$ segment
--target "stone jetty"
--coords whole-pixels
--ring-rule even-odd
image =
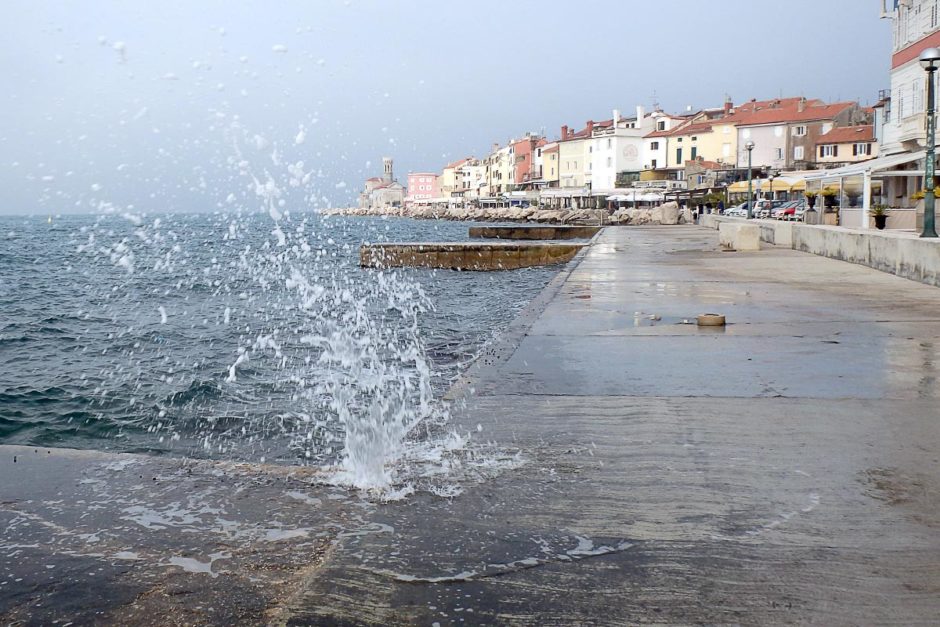
[[[519,243],[497,242],[472,242],[468,243],[399,243],[365,244],[360,247],[360,266],[365,267],[417,267],[460,270],[483,271],[506,270],[563,263],[571,260],[584,245],[576,243]]]

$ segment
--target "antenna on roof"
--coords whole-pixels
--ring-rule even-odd
[[[660,104],[658,101],[656,90],[654,88],[652,96],[652,102],[653,110],[656,111],[660,110]]]

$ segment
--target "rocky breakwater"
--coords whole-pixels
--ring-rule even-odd
[[[536,206],[520,207],[439,207],[429,206],[398,208],[343,208],[323,210],[323,215],[374,216],[388,216],[421,219],[435,219],[482,222],[529,222],[549,224],[603,225],[608,224],[634,225],[656,224],[673,225],[693,222],[689,210],[681,210],[674,201],[654,208],[621,208],[612,212],[604,209],[549,209]]]

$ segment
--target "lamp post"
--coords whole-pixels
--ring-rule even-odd
[[[748,155],[748,183],[747,218],[749,219],[753,218],[752,209],[753,204],[752,199],[752,152],[754,148],[754,141],[748,141],[745,145]]]
[[[924,201],[924,215],[923,228],[920,238],[938,238],[935,226],[935,206],[936,202],[934,190],[935,158],[935,101],[934,74],[940,64],[940,49],[934,48],[928,48],[923,51],[919,58],[920,64],[926,71],[928,76],[927,87],[927,140],[924,185],[925,192]]]

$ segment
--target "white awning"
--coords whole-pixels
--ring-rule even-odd
[[[867,173],[873,175],[885,175],[898,166],[920,160],[924,158],[924,151],[915,153],[905,153],[877,158],[828,170],[823,170],[807,175],[806,180],[821,180],[865,175]],[[914,170],[902,171],[910,176],[923,175]]]

